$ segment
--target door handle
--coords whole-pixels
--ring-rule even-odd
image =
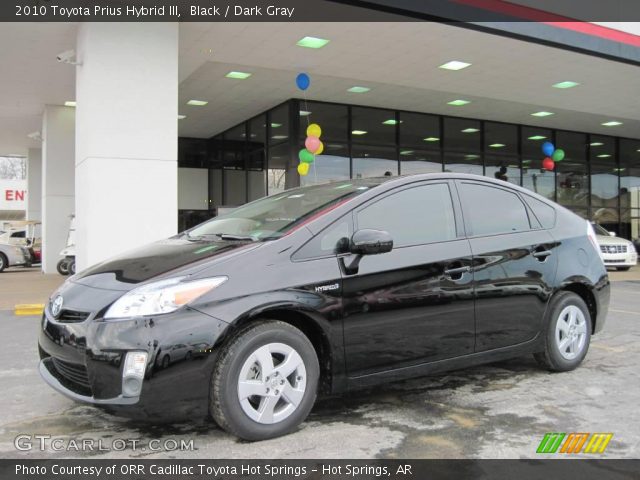
[[[470,266],[464,266],[462,267],[446,269],[444,271],[444,275],[449,278],[453,280],[459,280],[461,279],[463,274],[471,271],[471,270]],[[457,278],[453,278],[453,276],[457,276]]]
[[[536,258],[541,260],[545,260],[548,256],[552,255],[552,252],[549,250],[536,250],[532,251],[532,256]]]

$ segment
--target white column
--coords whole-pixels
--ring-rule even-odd
[[[79,29],[77,44],[77,58],[81,65],[77,67],[76,84],[77,119],[76,140],[76,227],[77,265],[78,271],[125,251],[174,234],[177,230],[177,135],[178,61],[178,23],[99,23],[83,23]]]
[[[74,213],[75,205],[74,191],[75,127],[75,113],[73,108],[47,105],[44,112],[42,133],[43,139],[42,154],[42,270],[46,273],[55,273],[60,251],[66,246],[69,223],[69,216]]]
[[[42,221],[42,150],[38,148],[32,148],[28,150],[27,161],[27,186],[26,209],[26,219],[30,221]]]

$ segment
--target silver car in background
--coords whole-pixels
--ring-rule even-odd
[[[31,264],[31,253],[27,247],[5,243],[0,243],[0,273],[6,268],[13,266],[26,266]]]
[[[607,268],[615,268],[620,271],[626,271],[637,264],[637,252],[632,242],[622,238],[616,237],[614,232],[609,232],[600,225],[592,223],[597,239],[604,263]]]

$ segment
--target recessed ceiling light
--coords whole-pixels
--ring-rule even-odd
[[[472,64],[460,61],[454,61],[451,61],[439,66],[438,68],[443,69],[449,70],[456,71],[466,68],[472,65]]]
[[[626,170],[626,168],[614,168],[613,170],[617,172],[622,172]]]
[[[640,149],[639,149],[636,151],[640,153]]]
[[[423,139],[426,142],[438,142],[440,139],[437,137],[427,137]]]
[[[458,100],[455,100],[448,102],[448,105],[457,106],[463,106],[468,104],[471,103],[470,101],[461,99],[456,99]]]
[[[204,106],[208,104],[208,101],[192,99],[187,102],[188,105],[197,106]]]
[[[349,92],[354,93],[365,93],[370,91],[370,88],[365,87],[361,86],[354,86],[346,90]]]
[[[462,133],[475,133],[480,131],[479,129],[475,128],[469,128],[461,130]]]
[[[555,88],[562,89],[566,89],[575,87],[580,85],[581,84],[576,82],[570,81],[564,81],[551,85]]]
[[[402,121],[398,122],[397,120],[393,119],[389,119],[384,121],[383,120],[382,124],[387,125],[395,125],[399,123],[402,123]]]
[[[296,43],[297,46],[308,48],[317,49],[321,48],[328,44],[330,40],[309,36],[305,36]]]
[[[609,154],[601,154],[596,157],[600,158],[609,158],[612,156]]]
[[[360,130],[352,130],[351,134],[352,133],[354,135],[364,135],[369,132],[361,130]]]
[[[545,117],[550,116],[555,114],[552,112],[544,111],[540,111],[538,112],[532,113],[531,116],[540,117]]]
[[[491,148],[502,148],[506,146],[505,144],[499,143],[489,144],[490,149]]]
[[[252,75],[251,73],[236,71],[229,71],[225,76],[226,78],[237,79],[244,79],[248,78]]]
[[[523,160],[522,163],[525,164],[531,163],[531,160]]]
[[[285,135],[273,135],[275,136],[270,137],[275,140],[279,140],[289,138]]]
[[[271,128],[278,128],[282,126],[282,124],[280,123],[272,123],[270,124]]]
[[[465,159],[467,159],[471,160],[480,158],[480,156],[475,154],[467,154],[466,156],[465,154]]]
[[[601,124],[603,126],[605,126],[610,127],[623,125],[623,123],[618,121],[609,121]]]
[[[601,142],[593,142],[589,144],[591,145],[589,146],[595,147],[605,145]]]
[[[401,155],[410,155],[414,153],[414,151],[412,150],[405,150],[400,152]]]
[[[299,112],[300,116],[307,116],[311,114],[313,112],[309,111],[301,110]]]
[[[539,135],[536,135],[528,137],[528,140],[532,140],[536,141],[545,139],[548,137],[540,135]]]
[[[185,119],[186,117],[186,115],[184,115],[178,114],[177,118],[180,120]]]
[[[76,101],[65,101],[64,105],[70,107],[76,107]]]

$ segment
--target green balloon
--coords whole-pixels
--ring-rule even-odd
[[[313,153],[312,153],[305,148],[306,149],[301,149],[299,152],[299,159],[301,162],[308,163],[310,164],[314,162],[314,157]]]
[[[552,160],[555,162],[559,162],[563,160],[565,158],[565,154],[564,150],[560,149],[556,149],[558,150],[555,150],[552,156]]]

